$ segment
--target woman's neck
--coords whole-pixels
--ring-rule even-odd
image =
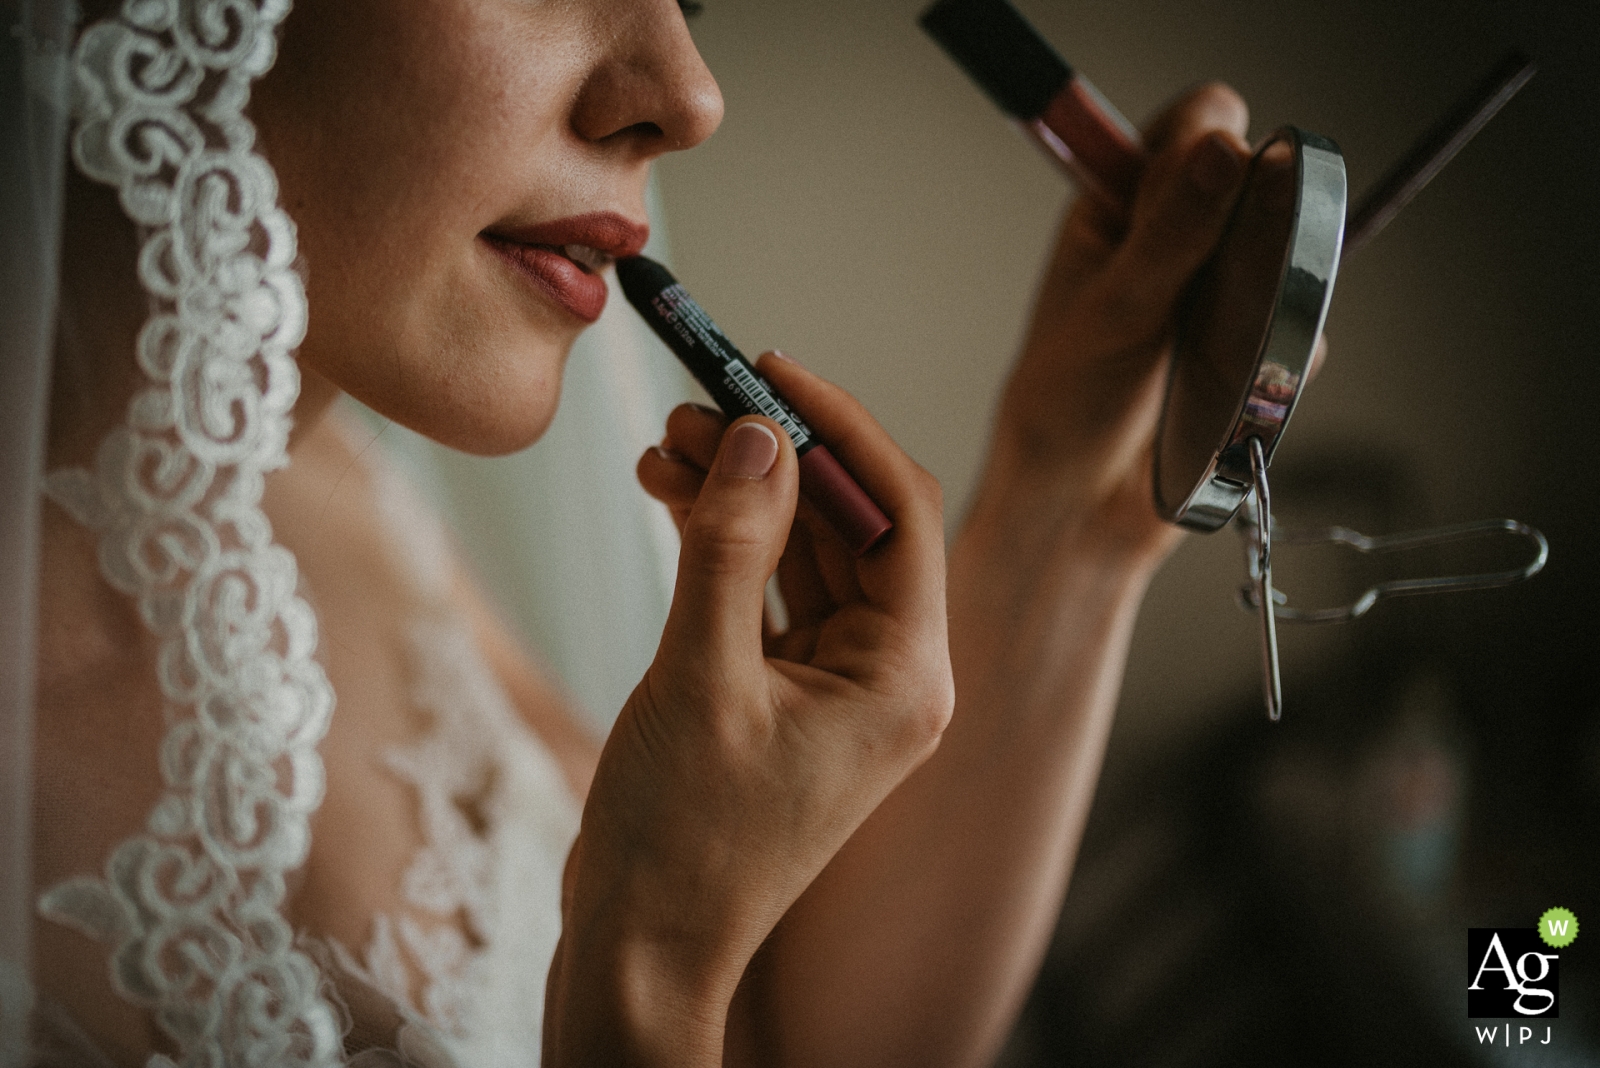
[[[292,455],[298,446],[310,436],[312,432],[324,422],[341,392],[332,382],[301,362],[300,366],[301,378],[300,392],[293,411],[293,426],[290,433],[289,448]]]

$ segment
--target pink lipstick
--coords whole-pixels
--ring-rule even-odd
[[[778,423],[790,437],[799,459],[800,489],[808,501],[830,523],[857,556],[864,554],[893,527],[889,519],[793,410],[745,358],[664,266],[644,257],[632,257],[617,263],[617,275],[626,298],[730,418],[759,413]]]
[[[978,84],[997,105],[1010,116],[1083,187],[1120,209],[1131,203],[1145,160],[1137,130],[1089,81],[1071,67],[1006,0],[939,0],[923,13],[919,23]]]
[[[480,235],[493,251],[500,255],[541,291],[579,319],[589,324],[601,317],[609,290],[601,273],[617,259],[638,254],[648,239],[649,228],[613,213],[600,212],[531,225],[510,223],[493,226]]]

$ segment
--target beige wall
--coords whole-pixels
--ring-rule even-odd
[[[1231,81],[1253,104],[1253,137],[1291,120],[1342,143],[1356,194],[1511,43],[1526,45],[1544,60],[1544,72],[1342,278],[1329,325],[1334,358],[1297,413],[1279,468],[1374,454],[1420,487],[1412,517],[1444,522],[1510,513],[1546,527],[1557,545],[1541,593],[1469,594],[1408,617],[1424,624],[1572,609],[1579,589],[1591,586],[1593,447],[1587,427],[1592,391],[1595,153],[1594,6],[1424,2],[1228,3],[1163,0],[1020,1],[1018,6],[1137,123],[1184,86],[1208,77]],[[914,25],[923,0],[709,0],[693,31],[726,96],[727,120],[710,143],[660,166],[668,225],[680,277],[748,352],[780,346],[857,393],[943,483],[955,514],[973,482],[994,397],[1016,347],[1053,225],[1069,195],[1061,179]],[[1240,573],[1234,535],[1192,538],[1158,579],[1140,623],[1118,733],[1125,744],[1198,719],[1213,702],[1252,691],[1258,669],[1251,621],[1229,603]],[[1291,690],[1327,656],[1354,648],[1359,636],[1326,631],[1285,635]],[[1330,519],[1383,523],[1369,511]],[[1282,581],[1295,591],[1291,560]]]

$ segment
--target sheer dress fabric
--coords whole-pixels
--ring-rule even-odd
[[[113,187],[139,232],[138,276],[152,307],[131,359],[143,377],[123,420],[101,442],[91,467],[48,472],[44,491],[96,538],[102,578],[133,602],[152,639],[166,725],[149,776],[160,783],[139,832],[114,845],[101,869],[61,881],[31,901],[25,843],[30,696],[7,697],[0,755],[23,814],[3,831],[11,878],[0,906],[0,1064],[109,1064],[59,1006],[31,999],[26,931],[31,911],[104,942],[115,992],[151,1014],[174,1054],[151,1056],[147,1067],[398,1065],[438,1068],[537,1064],[544,975],[558,935],[560,869],[577,827],[577,807],[552,756],[522,723],[446,592],[452,550],[439,526],[381,461],[366,467],[397,571],[405,576],[411,699],[433,725],[417,742],[386,753],[386,768],[416,792],[424,842],[404,873],[403,911],[373,916],[369,942],[351,947],[296,931],[283,914],[288,884],[310,849],[310,820],[325,791],[319,744],[333,715],[334,695],[317,656],[318,628],[294,555],[276,541],[261,503],[267,474],[286,465],[290,415],[300,384],[292,353],[304,334],[307,313],[292,222],[277,204],[277,183],[244,113],[252,82],[270,67],[288,0],[124,0],[119,14],[82,30],[70,58],[71,159],[84,175]],[[33,385],[33,450],[7,451],[6,470],[25,486],[37,467],[43,387]],[[31,664],[31,646],[24,639],[0,649],[10,667]],[[30,368],[48,367],[48,334],[30,343]],[[54,262],[50,247],[29,252],[35,266]],[[29,158],[49,160],[49,137]]]

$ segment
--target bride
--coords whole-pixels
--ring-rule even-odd
[[[60,271],[39,544],[29,984],[36,1063],[159,1065],[461,1065],[985,1063],[997,1053],[1049,935],[1094,788],[1134,617],[1148,579],[1176,541],[1150,508],[1149,459],[1169,323],[1178,295],[1216,240],[1246,169],[1244,105],[1219,86],[1187,93],[1145,132],[1151,161],[1128,218],[1081,197],[1065,222],[1025,347],[1004,393],[980,489],[946,561],[939,489],[849,395],[776,354],[759,365],[895,521],[890,539],[859,560],[798,501],[794,449],[771,422],[680,407],[638,469],[644,488],[671,508],[684,536],[674,600],[656,657],[600,748],[507,633],[429,515],[340,419],[341,392],[452,448],[495,455],[535,442],[554,416],[567,348],[604,305],[609,263],[642,247],[650,164],[712,135],[723,103],[671,0],[300,0],[105,0],[90,5],[72,48],[72,162],[62,190]],[[790,621],[782,634],[763,624],[763,588],[776,570]]]

